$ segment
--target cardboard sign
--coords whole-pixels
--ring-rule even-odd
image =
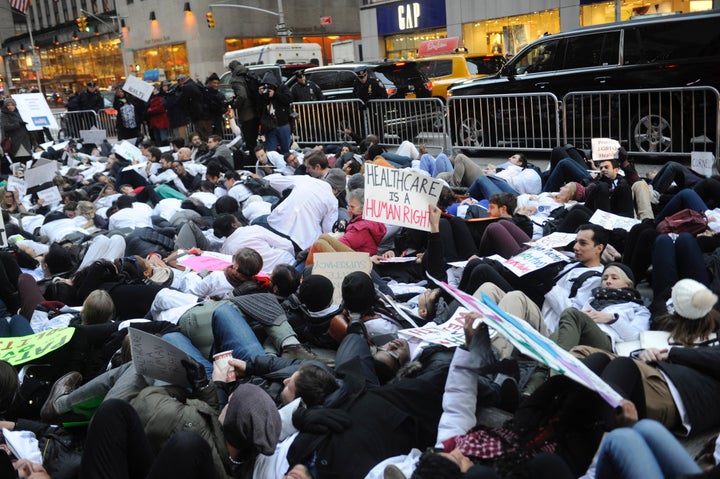
[[[441,181],[428,176],[421,175],[411,170],[389,168],[367,163],[365,177],[365,200],[363,214],[365,219],[427,231],[430,230],[430,217],[428,209],[429,205],[436,206],[443,185]]]
[[[58,205],[62,202],[62,198],[59,190],[57,186],[53,186],[44,190],[37,191],[38,198],[43,200],[45,205],[50,205],[54,206]]]
[[[154,89],[153,85],[149,83],[139,79],[136,76],[128,75],[122,89],[127,92],[140,99],[147,102],[152,94]]]
[[[446,291],[459,301],[463,306],[479,314],[481,320],[501,334],[521,352],[545,364],[555,371],[598,393],[605,401],[613,407],[617,407],[622,399],[619,394],[575,357],[548,338],[543,336],[525,321],[500,310],[496,304],[485,295],[480,300],[444,282],[431,278]]]
[[[538,246],[534,246],[504,261],[503,265],[509,270],[519,277],[537,270],[549,265],[559,262],[566,262],[570,259],[565,255],[553,249],[544,248]]]
[[[7,191],[17,191],[20,199],[25,196],[27,188],[26,183],[24,179],[13,176],[9,176],[7,180]]]
[[[7,338],[0,338],[0,360],[6,361],[12,365],[18,365],[26,363],[41,357],[69,343],[75,331],[73,327],[60,328],[52,329],[35,334],[21,337]]]
[[[713,170],[715,166],[715,158],[712,152],[697,152],[693,151],[691,154],[691,169],[696,172],[707,177],[711,177],[713,174]]]
[[[89,130],[80,130],[80,136],[82,139],[83,143],[88,143],[98,145],[102,144],[107,137],[106,130],[94,127]]]
[[[27,189],[39,185],[51,181],[55,176],[58,170],[58,165],[57,161],[53,160],[42,164],[39,162],[33,167],[25,170],[24,177]]]
[[[216,271],[223,270],[232,265],[232,256],[226,255],[228,259],[204,253],[204,254],[197,256],[189,255],[179,259],[178,262],[184,266],[194,271],[199,271],[203,270],[212,271]]]
[[[123,140],[121,143],[117,144],[113,147],[113,152],[132,162],[136,162],[145,161],[146,159],[142,154],[141,150],[133,144],[126,140]]]
[[[554,232],[549,235],[542,237],[537,240],[525,243],[526,244],[532,246],[537,246],[551,249],[564,247],[573,242],[577,236],[575,233],[570,233]]]
[[[601,210],[596,210],[589,220],[590,223],[598,225],[606,229],[611,231],[614,229],[619,228],[628,231],[636,224],[640,223],[640,220],[633,218],[617,215]]]
[[[344,253],[318,253],[314,254],[312,274],[317,274],[327,277],[334,285],[333,304],[338,305],[342,303],[342,293],[341,289],[343,280],[350,272],[361,271],[369,275],[372,267],[368,253]]]
[[[190,386],[185,370],[181,363],[182,360],[190,361],[190,357],[183,351],[173,345],[154,335],[135,328],[130,327],[128,330],[134,366],[138,373],[172,384],[186,387]]]
[[[616,140],[608,138],[591,138],[592,158],[595,162],[611,159],[617,159],[617,152],[620,147],[620,143]]]
[[[26,129],[29,131],[36,131],[45,128],[59,129],[57,122],[43,94],[41,93],[28,93],[22,94],[11,95],[16,102],[18,111],[21,117],[26,123]]]

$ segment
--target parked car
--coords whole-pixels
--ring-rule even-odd
[[[437,98],[446,99],[448,89],[454,84],[464,80],[478,78],[497,73],[506,62],[503,55],[490,55],[454,53],[424,57],[416,60],[419,67],[432,82],[432,96]]]
[[[536,94],[553,94],[560,101],[570,91],[644,90],[667,87],[708,86],[720,90],[720,12],[704,12],[663,16],[579,29],[543,37],[526,46],[495,74],[454,85],[449,91],[450,98],[473,95]],[[575,122],[579,129],[617,115],[611,131],[604,131],[604,136],[623,138],[630,151],[660,152],[685,151],[691,139],[700,135],[699,125],[713,133],[717,124],[717,103],[712,116],[702,112],[713,110],[714,95],[705,96],[692,110],[682,103],[687,100],[680,92],[654,96],[647,101],[629,101],[620,97],[607,103],[607,96],[577,97],[564,107],[573,116],[562,120],[567,124]],[[480,113],[469,107],[457,115],[453,113],[450,124],[454,140],[468,146],[484,146],[489,138],[496,142],[511,142],[519,146],[541,136],[543,142],[553,140],[555,131],[538,131],[539,125],[546,129],[546,119],[555,115],[551,108],[526,109],[526,103],[518,101],[514,107],[495,101],[507,109]],[[513,127],[512,123],[524,126],[525,131]],[[491,119],[503,117],[501,125]]]

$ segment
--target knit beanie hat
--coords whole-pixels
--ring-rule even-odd
[[[334,287],[330,279],[324,276],[310,274],[301,284],[298,290],[298,298],[305,307],[311,312],[316,312],[324,310],[331,304],[334,292]]]
[[[282,426],[280,415],[273,401],[267,393],[257,385],[246,383],[238,386],[231,396],[227,408],[225,417],[222,425],[225,438],[234,447],[240,450],[245,450],[252,446],[260,453],[268,456],[273,454],[279,439]]]
[[[603,271],[603,274],[609,267],[614,267],[618,269],[627,276],[627,280],[631,283],[630,287],[634,287],[635,281],[634,275],[631,269],[626,265],[622,263],[616,262],[611,262],[606,265]]]
[[[376,297],[376,293],[374,283],[368,274],[360,271],[349,273],[344,279],[342,285],[342,297],[345,308],[352,313],[363,313],[371,309],[375,303]]]
[[[338,191],[346,191],[347,177],[344,171],[338,168],[331,168],[324,179],[326,182],[330,184],[332,188]]]
[[[682,279],[675,284],[672,289],[672,295],[673,308],[676,313],[681,316],[688,319],[700,319],[709,313],[718,300],[717,296],[703,284],[697,281],[690,279]]]

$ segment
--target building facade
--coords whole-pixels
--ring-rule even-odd
[[[513,55],[524,46],[541,36],[584,26],[596,25],[629,20],[637,16],[695,12],[720,8],[720,0],[532,0],[501,2],[494,0],[423,0],[407,1],[365,0],[360,10],[361,31],[366,54],[369,58],[408,59],[414,58],[422,41],[449,37],[461,37],[469,53]]]
[[[27,14],[32,28],[36,49],[31,48],[25,17],[16,11],[0,20],[0,30],[4,35],[1,51],[6,87],[30,89],[37,86],[37,76],[44,91],[61,91],[66,88],[79,89],[88,81],[95,81],[103,88],[115,86],[129,73],[148,80],[175,79],[180,73],[203,80],[212,72],[223,73],[222,55],[227,51],[270,43],[289,42],[313,42],[322,46],[324,59],[329,62],[332,42],[360,38],[358,1],[342,0],[330,2],[266,0],[252,0],[240,2],[245,8],[226,6],[210,7],[211,0],[196,0],[172,2],[160,0],[34,0]],[[79,31],[77,19],[82,16],[87,18],[88,31]],[[33,54],[39,57],[41,66],[40,75],[33,68]],[[215,28],[210,28],[206,15],[213,12]],[[10,12],[6,0],[0,0]]]

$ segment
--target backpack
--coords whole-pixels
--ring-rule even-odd
[[[130,129],[137,128],[137,123],[136,119],[135,108],[133,104],[127,101],[118,111],[122,122],[125,128]]]
[[[706,230],[708,225],[708,220],[704,212],[697,211],[689,208],[686,208],[674,214],[663,219],[656,227],[657,231],[663,234],[676,233],[676,234],[685,233],[690,233],[695,235]]]

